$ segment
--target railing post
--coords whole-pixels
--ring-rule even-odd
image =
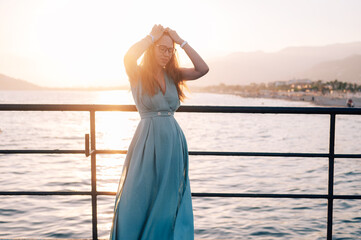
[[[89,134],[85,134],[85,155],[87,158],[90,154],[89,147]]]
[[[333,218],[333,214],[334,186],[334,156],[335,134],[335,115],[333,112],[330,116],[330,130],[329,149],[329,153],[328,184],[328,204],[327,225],[327,238],[328,240],[332,240],[332,232]]]
[[[95,123],[95,110],[91,110],[90,113],[90,124],[91,144],[91,187],[92,207],[92,236],[93,240],[97,240],[98,238],[97,225],[97,190],[96,185],[97,187],[96,180],[96,144]]]

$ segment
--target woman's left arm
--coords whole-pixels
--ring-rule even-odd
[[[209,67],[208,66],[202,58],[189,44],[190,43],[186,43],[183,47],[184,50],[192,62],[194,66],[194,68],[180,68],[181,73],[183,81],[184,80],[194,80],[199,78],[203,76],[209,71]],[[184,41],[184,40],[179,37],[177,33],[169,28],[166,29],[166,30],[174,41],[178,44],[180,45],[185,42]]]

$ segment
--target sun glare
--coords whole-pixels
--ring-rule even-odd
[[[98,134],[102,135],[101,138],[103,142],[98,145],[103,145],[102,148],[117,150],[122,149],[128,145],[131,138],[132,134],[134,134],[135,121],[130,119],[133,119],[136,113],[120,112],[104,112],[102,113],[98,113],[97,120],[98,124],[97,125],[97,130]]]
[[[96,117],[97,125],[97,130],[104,140],[104,147],[107,149],[123,149],[128,143],[123,142],[129,140],[133,133],[135,126],[136,122],[136,118],[139,114],[135,112],[98,112]],[[134,105],[134,101],[130,91],[126,90],[118,90],[116,91],[106,91],[98,92],[98,95],[96,101],[97,104],[124,105]]]
[[[119,105],[117,104],[133,105],[134,103],[134,101],[130,90],[116,90],[112,91],[103,91],[97,92],[96,103],[99,104],[114,104]]]

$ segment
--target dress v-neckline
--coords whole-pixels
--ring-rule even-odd
[[[159,82],[157,81],[158,84],[161,92],[162,92],[162,95],[165,96],[167,90],[167,86],[166,82],[167,82],[165,74],[165,71],[163,74],[164,79],[163,77],[164,81],[164,85],[165,89],[163,92],[163,89]]]

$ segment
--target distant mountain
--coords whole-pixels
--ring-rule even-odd
[[[279,81],[284,81],[296,78],[306,78],[307,76],[316,80],[326,78],[323,80],[336,79],[343,81],[349,81],[361,83],[361,76],[357,74],[357,70],[355,73],[347,72],[352,70],[351,67],[347,68],[347,61],[357,64],[357,60],[347,60],[348,57],[355,55],[361,55],[361,42],[354,43],[334,44],[325,46],[313,47],[289,47],[273,53],[266,53],[261,51],[253,52],[236,52],[212,62],[208,62],[210,70],[205,77],[197,81],[190,81],[189,86],[196,86],[217,85],[221,83],[233,85],[245,85],[253,82],[255,83]],[[333,61],[346,61],[343,68],[345,72],[340,75],[331,66]],[[322,68],[323,70],[316,70]]]
[[[346,58],[339,60],[330,61],[321,63],[316,65],[307,71],[304,72],[303,75],[306,78],[314,80],[323,79],[321,80],[331,81],[336,79],[344,81],[344,82],[361,83],[360,78],[361,80],[361,55],[353,55]]]
[[[126,85],[122,86],[112,86],[106,87],[108,86],[94,87],[42,87],[28,82],[23,80],[17,79],[1,74],[0,75],[0,90],[50,90],[71,91],[96,91],[117,90],[128,90],[129,86]]]
[[[12,78],[8,76],[1,74],[0,75],[0,90],[42,90],[43,88],[34,84],[27,82],[23,80]]]

